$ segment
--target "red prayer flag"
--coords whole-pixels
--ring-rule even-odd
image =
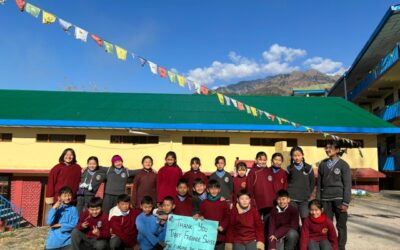
[[[163,67],[159,66],[158,69],[160,77],[165,78],[166,78],[167,74],[167,70]]]
[[[238,101],[237,104],[237,108],[240,110],[244,110],[244,106],[243,103],[242,103]]]
[[[24,11],[24,7],[26,3],[26,1],[24,0],[16,0],[16,3],[18,7],[21,12]]]
[[[200,90],[201,94],[206,95],[208,95],[208,91],[209,91],[207,87],[203,86],[201,86]]]
[[[103,46],[103,40],[99,37],[93,34],[91,34],[92,39],[101,47]]]

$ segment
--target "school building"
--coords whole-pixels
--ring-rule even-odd
[[[363,108],[369,112],[398,127],[400,126],[400,65],[399,61],[400,37],[400,5],[395,5],[390,7],[358,55],[349,69],[335,84],[329,92],[329,96],[340,96],[357,105]],[[400,189],[400,134],[390,133],[377,136],[378,143],[379,165],[379,169],[385,173],[387,177],[381,184],[381,187],[387,189]]]
[[[88,156],[97,155],[102,166],[109,166],[112,155],[119,154],[123,157],[125,166],[131,169],[141,168],[141,158],[145,155],[151,155],[154,159],[154,169],[158,170],[164,163],[165,152],[172,150],[177,153],[178,163],[184,171],[189,170],[189,160],[196,155],[201,158],[203,171],[208,173],[215,171],[214,158],[220,154],[227,158],[227,171],[233,171],[236,159],[253,160],[258,151],[264,151],[270,156],[277,151],[283,153],[286,158],[285,166],[289,161],[289,151],[292,146],[298,145],[303,147],[306,161],[315,168],[326,156],[324,151],[325,139],[322,134],[307,133],[303,129],[269,120],[264,117],[254,117],[231,106],[222,106],[215,95],[148,94],[36,91],[0,90],[0,166],[1,194],[9,199],[16,206],[22,208],[24,218],[34,225],[41,225],[44,217],[44,197],[49,170],[56,164],[61,153],[66,148],[71,147],[75,149],[79,165],[85,167]],[[318,130],[358,141],[361,145],[361,153],[350,145],[343,157],[353,169],[354,186],[378,191],[379,178],[384,176],[378,172],[378,156],[377,152],[378,135],[399,133],[400,129],[342,98],[311,97],[247,96],[236,96],[237,100]]]

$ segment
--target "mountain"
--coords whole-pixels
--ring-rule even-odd
[[[228,95],[291,95],[293,89],[323,89],[332,87],[333,85],[340,76],[330,76],[322,73],[316,70],[310,70],[305,72],[295,71],[289,74],[279,74],[274,76],[270,76],[263,79],[252,80],[248,81],[244,81],[215,89],[219,92]]]

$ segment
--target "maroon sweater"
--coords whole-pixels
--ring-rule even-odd
[[[135,176],[134,183],[134,188],[132,194],[132,199],[133,205],[134,207],[139,208],[141,203],[142,198],[145,196],[150,196],[153,200],[154,206],[157,200],[157,192],[156,188],[157,184],[157,175],[152,169],[148,170],[143,169]]]
[[[297,208],[290,205],[284,210],[280,212],[277,207],[272,209],[269,218],[269,224],[268,228],[269,230],[268,234],[268,238],[273,235],[278,239],[282,238],[287,234],[290,229],[296,230],[297,231],[299,227],[299,213]],[[269,242],[269,249],[276,249],[276,241]]]
[[[338,250],[338,241],[336,231],[334,226],[331,220],[323,213],[319,218],[314,218],[310,216],[304,220],[304,222],[301,231],[300,246],[300,250],[307,250],[309,240],[316,241],[329,240],[333,250]]]
[[[244,189],[244,190],[248,190],[246,189],[247,181],[247,177],[245,176],[243,177],[237,176],[233,178],[233,192],[231,201],[236,205],[237,195],[239,192],[240,191]]]
[[[226,242],[229,243],[245,243],[256,240],[258,242],[264,242],[264,227],[262,223],[261,218],[256,208],[252,207],[248,211],[244,212],[238,204],[231,211],[230,218],[230,222],[229,227],[227,231]]]
[[[99,216],[95,217],[90,216],[88,210],[85,210],[81,215],[80,217],[76,228],[82,232],[89,238],[96,238],[97,240],[108,239],[110,238],[110,225],[108,219],[108,215],[103,212],[101,212]],[[92,233],[93,229],[96,226],[100,231],[100,235],[97,237]],[[82,225],[85,221],[89,222],[87,228],[83,228]]]
[[[79,164],[66,165],[65,163],[59,163],[51,169],[49,174],[46,192],[46,203],[50,204],[57,202],[60,189],[65,186],[67,186],[71,188],[73,192],[73,201],[76,201],[76,194],[79,188],[82,170]]]
[[[192,199],[190,196],[186,196],[186,198],[182,201],[181,202],[178,196],[175,196],[175,205],[174,214],[184,216],[193,216],[193,206]]]
[[[110,221],[111,232],[120,238],[124,245],[124,247],[129,247],[133,248],[137,243],[137,238],[138,232],[136,226],[136,220],[137,216],[141,213],[141,209],[130,209],[129,214],[125,216],[113,216]]]
[[[189,193],[191,196],[193,193],[193,184],[194,180],[198,178],[202,179],[206,186],[207,186],[208,182],[207,176],[202,172],[200,170],[196,171],[190,170],[184,174],[182,178],[187,180],[188,181]]]
[[[226,232],[229,226],[230,212],[229,206],[226,201],[216,200],[218,201],[212,201],[208,199],[206,199],[201,203],[200,208],[200,213],[198,213],[206,219],[211,220],[218,221],[220,226],[224,229],[222,232],[218,231],[217,240],[218,241],[225,242],[226,234]]]
[[[161,203],[166,196],[168,196],[175,197],[176,193],[176,187],[177,183],[182,176],[182,171],[179,166],[176,165],[172,166],[164,165],[159,171],[157,175],[157,202]]]

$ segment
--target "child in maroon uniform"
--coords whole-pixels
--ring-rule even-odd
[[[280,153],[274,153],[272,156],[272,167],[271,165],[272,172],[273,184],[275,193],[280,190],[282,189],[287,190],[288,185],[287,181],[287,177],[286,173],[281,167],[284,159],[282,154]]]
[[[143,168],[136,176],[134,180],[134,188],[131,196],[136,198],[132,199],[133,207],[140,208],[141,201],[144,196],[150,196],[155,203],[157,195],[156,185],[157,183],[157,174],[153,171],[152,167],[153,165],[153,161],[152,157],[148,156],[144,156],[142,159],[142,164]]]
[[[77,227],[73,230],[71,234],[72,242],[72,249],[77,250],[82,249],[82,247],[86,247],[84,249],[90,248],[94,248],[98,250],[106,249],[107,245],[107,242],[110,237],[110,228],[107,214],[102,211],[102,199],[97,197],[93,197],[90,201],[88,205],[88,209],[83,212],[80,217],[78,223]]]
[[[247,178],[246,174],[247,172],[247,167],[245,163],[243,162],[239,162],[238,164],[237,162],[236,168],[237,176],[234,177],[233,182],[234,183],[232,199],[231,199],[234,204],[236,204],[237,198],[238,193],[242,190],[246,190],[246,186]]]
[[[176,193],[176,186],[179,180],[182,176],[182,171],[177,164],[177,158],[175,152],[170,151],[166,154],[165,161],[165,165],[158,171],[157,178],[157,202],[162,203],[165,197],[168,196],[175,197]]]
[[[51,169],[49,174],[46,192],[46,196],[45,200],[46,204],[50,205],[57,202],[58,194],[61,188],[66,186],[71,188],[73,193],[72,202],[75,203],[76,201],[76,194],[79,188],[80,181],[81,177],[81,173],[82,169],[77,163],[75,151],[71,147],[64,150],[59,158],[59,163]]]
[[[279,249],[292,250],[296,249],[297,242],[299,237],[298,231],[299,225],[299,214],[297,208],[291,205],[289,205],[290,201],[289,194],[286,190],[279,190],[277,193],[277,206],[272,209],[269,217],[268,236],[268,243],[269,249]]]
[[[226,231],[229,225],[230,211],[228,203],[225,201],[221,201],[221,187],[217,180],[210,180],[208,184],[208,192],[207,199],[202,202],[200,206],[200,211],[199,215],[195,215],[194,219],[202,218],[210,220],[219,221],[217,240],[215,248],[217,250],[224,250],[225,244]]]
[[[300,250],[320,250],[330,250],[328,249],[338,250],[338,241],[336,231],[334,226],[332,222],[323,212],[322,204],[318,200],[314,200],[309,203],[310,216],[304,220],[301,232]]]
[[[254,175],[255,173],[256,172],[263,169],[267,167],[267,162],[268,158],[266,153],[262,151],[261,151],[256,154],[255,161],[253,167],[252,167],[247,175],[248,177]]]
[[[112,216],[110,220],[111,233],[110,246],[111,250],[118,249],[130,248],[134,248],[137,244],[137,240],[138,232],[136,226],[136,218],[141,213],[140,209],[134,209],[130,208],[130,196],[123,194],[118,196],[117,201],[117,205],[119,209],[120,214]]]
[[[176,186],[176,190],[177,194],[175,200],[175,207],[174,214],[184,216],[193,216],[193,207],[192,200],[188,193],[188,181],[185,179],[180,179],[177,184]]]
[[[198,178],[202,179],[205,184],[207,185],[208,180],[206,175],[202,172],[200,170],[201,162],[199,158],[197,157],[193,157],[190,162],[191,170],[187,172],[183,175],[183,179],[186,179],[188,182],[189,190],[189,194],[191,195],[193,194],[192,189],[194,180]]]
[[[232,243],[233,245],[233,249],[244,249],[251,250],[264,249],[264,230],[262,222],[258,212],[256,208],[251,206],[250,203],[251,201],[250,196],[246,190],[240,190],[237,195],[237,202],[236,206],[232,209],[230,217],[230,224],[227,231],[225,249],[228,250],[232,249]]]
[[[206,185],[205,184],[203,180],[199,178],[198,178],[194,180],[193,187],[193,195],[192,199],[193,207],[193,214],[195,215],[199,213],[201,204],[203,201],[207,199]]]

